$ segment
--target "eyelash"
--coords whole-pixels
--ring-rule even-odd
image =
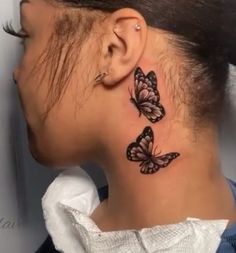
[[[3,30],[7,33],[15,37],[21,38],[21,40],[20,44],[24,45],[25,39],[29,37],[29,35],[25,32],[23,28],[22,27],[19,31],[15,31],[15,30],[12,26],[12,25],[7,23],[4,27],[3,25]]]

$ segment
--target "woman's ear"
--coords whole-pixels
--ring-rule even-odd
[[[99,68],[100,73],[107,73],[102,81],[104,85],[111,86],[116,84],[130,74],[137,65],[144,51],[146,45],[147,37],[147,25],[142,15],[138,12],[132,9],[124,8],[126,9],[121,9],[111,14],[103,24],[106,31],[103,33],[105,34],[102,41],[102,49],[100,57]]]

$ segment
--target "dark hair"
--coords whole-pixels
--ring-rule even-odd
[[[186,40],[196,45],[203,54],[203,56],[217,53],[224,56],[229,63],[236,65],[236,0],[193,0],[189,1],[185,0],[143,0],[139,1],[129,0],[118,0],[114,1],[102,0],[54,0],[72,7],[81,7],[109,12],[113,12],[122,8],[133,8],[140,12],[144,17],[148,25],[171,32],[176,35],[181,36]]]
[[[141,13],[145,19],[148,25],[166,31],[173,36],[176,47],[180,49],[187,56],[186,60],[185,74],[182,78],[182,88],[191,96],[185,96],[185,102],[190,104],[191,113],[199,123],[203,118],[210,121],[219,117],[225,93],[229,75],[229,63],[236,65],[236,0],[145,0],[117,0],[113,1],[103,0],[47,0],[64,4],[69,7],[76,8],[85,8],[89,10],[98,10],[110,13],[122,8],[131,8],[135,9]]]

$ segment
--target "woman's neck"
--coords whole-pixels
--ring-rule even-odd
[[[151,226],[175,223],[185,220],[188,216],[203,219],[228,219],[232,222],[236,222],[236,207],[230,187],[221,170],[217,138],[215,133],[210,131],[203,136],[194,138],[188,138],[186,133],[179,131],[176,127],[175,136],[163,137],[162,133],[168,130],[159,128],[158,132],[160,137],[157,142],[162,153],[171,152],[179,152],[180,156],[168,166],[151,175],[145,175],[140,172],[139,164],[128,161],[124,154],[130,137],[123,139],[116,139],[113,134],[113,143],[109,149],[109,158],[103,164],[109,187],[109,196],[94,212],[91,217],[102,231],[120,230],[127,229],[139,229]],[[130,135],[134,136],[135,131]],[[125,139],[127,143],[123,143]]]

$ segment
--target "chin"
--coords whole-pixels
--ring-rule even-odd
[[[49,167],[56,170],[60,170],[64,168],[71,167],[79,165],[75,163],[71,163],[71,161],[67,161],[61,157],[56,156],[58,155],[50,154],[50,153],[45,150],[47,150],[46,148],[42,150],[38,148],[37,147],[34,143],[35,142],[29,142],[29,148],[32,156],[36,162],[46,167]]]
[[[52,166],[52,164],[49,160],[48,158],[47,158],[40,152],[39,151],[31,141],[29,143],[29,149],[31,154],[35,161],[41,164],[41,165],[48,166]]]
[[[28,137],[28,143],[30,152],[33,158],[40,164],[44,166],[53,168],[57,169],[75,166],[79,165],[78,164],[77,156],[76,155],[76,160],[73,159],[71,155],[65,152],[62,152],[58,147],[52,146],[51,147],[49,143],[44,143],[40,141],[40,137],[36,136],[29,126],[27,127]]]
[[[44,154],[45,153],[41,151],[38,146],[34,135],[29,126],[27,126],[28,140],[28,144],[29,150],[31,154],[35,161],[42,165],[47,166],[52,166],[52,162],[48,159],[50,158]]]
[[[52,168],[53,169],[57,170],[61,168],[66,167],[64,164],[61,164],[57,161],[55,161],[49,158],[49,156],[44,154],[40,152],[34,148],[32,149],[30,146],[30,150],[31,154],[35,161],[43,166]]]

